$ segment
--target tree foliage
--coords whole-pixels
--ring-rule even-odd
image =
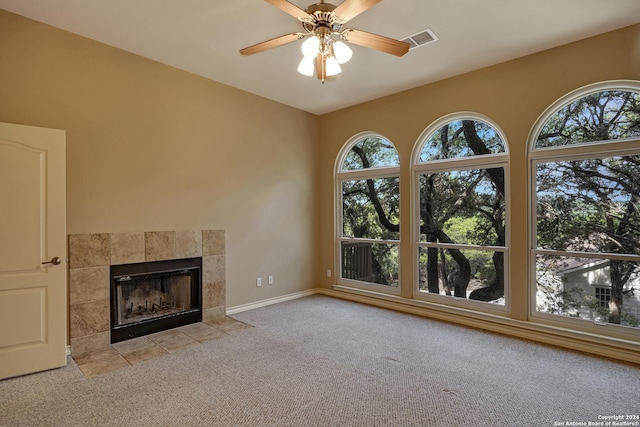
[[[640,94],[628,91],[604,91],[591,94],[577,100],[563,107],[545,123],[537,139],[536,148],[556,147],[584,143],[640,137]]]

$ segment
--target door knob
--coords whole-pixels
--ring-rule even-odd
[[[42,262],[43,265],[48,264],[58,265],[62,263],[62,259],[59,257],[54,257],[50,260],[52,261]]]

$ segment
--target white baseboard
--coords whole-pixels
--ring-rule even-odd
[[[318,293],[318,289],[311,289],[311,290],[299,292],[278,297],[268,299],[252,303],[245,304],[227,308],[225,313],[228,315],[236,314],[242,312],[258,308],[264,307],[283,302],[291,300],[305,297],[313,295]]]

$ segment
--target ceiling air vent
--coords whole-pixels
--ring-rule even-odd
[[[437,36],[429,29],[424,30],[419,32],[405,38],[400,41],[406,42],[410,44],[410,50],[418,47],[423,46],[431,42],[438,40]]]

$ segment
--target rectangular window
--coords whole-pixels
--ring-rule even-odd
[[[600,307],[607,308],[611,299],[611,288],[607,288],[597,287],[595,289],[595,295],[597,300],[598,300]]]

